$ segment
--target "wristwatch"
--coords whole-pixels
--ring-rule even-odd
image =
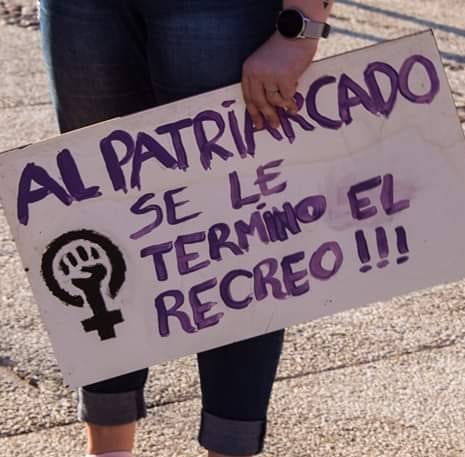
[[[329,24],[315,21],[307,17],[298,9],[290,8],[281,11],[278,16],[276,24],[276,28],[280,34],[287,38],[295,39],[314,38],[312,39],[327,38],[331,28]]]

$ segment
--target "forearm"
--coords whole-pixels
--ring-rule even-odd
[[[283,8],[296,8],[302,11],[305,15],[314,20],[320,22],[325,22],[329,16],[335,0],[283,0]]]

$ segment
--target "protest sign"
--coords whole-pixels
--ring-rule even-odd
[[[426,32],[314,63],[302,78],[296,98],[300,110],[297,115],[280,111],[281,127],[254,131],[241,97],[239,84],[70,133],[0,155],[0,192],[6,214],[66,382],[76,387],[181,356],[222,345],[465,276],[465,143],[432,32]]]

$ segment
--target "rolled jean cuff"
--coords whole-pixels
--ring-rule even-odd
[[[211,414],[202,410],[199,438],[200,445],[209,450],[222,454],[234,456],[248,456],[262,452],[263,448],[266,431],[266,421],[244,421],[225,419]]]
[[[98,425],[107,426],[120,425],[130,423],[138,420],[146,416],[146,409],[143,392],[143,389],[120,393],[105,393],[91,392],[81,388],[78,391],[78,416],[79,420]]]

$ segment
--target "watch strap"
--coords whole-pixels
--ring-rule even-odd
[[[316,38],[314,39],[323,38],[328,38],[331,28],[329,24],[321,22],[314,21],[304,16],[304,27],[302,32],[300,36],[302,38]]]

